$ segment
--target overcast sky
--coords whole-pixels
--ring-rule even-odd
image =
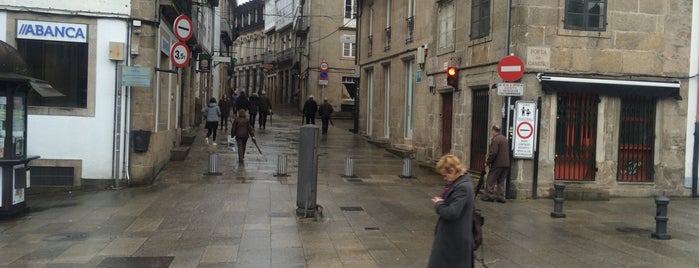
[[[241,5],[251,0],[239,0],[237,1],[239,6],[240,5]]]

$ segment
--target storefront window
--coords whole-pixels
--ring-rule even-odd
[[[87,108],[88,48],[88,43],[69,42],[23,39],[18,39],[17,42],[18,51],[26,61],[32,77],[47,81],[57,90],[66,95],[63,97],[43,97],[35,92],[29,93],[28,105],[34,106],[82,108]]]

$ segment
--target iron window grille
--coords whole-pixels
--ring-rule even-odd
[[[391,42],[391,27],[386,27],[385,30],[385,44],[384,51],[386,51],[390,50]]]
[[[621,102],[619,133],[618,170],[617,180],[621,182],[652,182],[654,173],[653,162],[655,135],[655,124],[656,102],[655,98],[636,96],[623,96]]]
[[[408,32],[406,40],[406,44],[412,42],[414,37],[414,16],[412,16],[406,19]]]

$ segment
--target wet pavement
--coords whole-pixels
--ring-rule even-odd
[[[0,221],[0,267],[425,267],[431,248],[433,229],[437,219],[430,198],[441,190],[441,178],[431,171],[413,166],[411,179],[401,179],[403,160],[347,131],[352,125],[351,120],[335,120],[335,126],[320,140],[317,203],[322,206],[322,216],[306,218],[296,216],[298,134],[302,118],[290,109],[275,109],[273,122],[257,135],[263,156],[249,142],[244,164],[238,164],[237,153],[227,148],[224,136],[219,135],[217,147],[204,145],[205,130],[200,129],[185,161],[170,161],[151,186],[99,191],[62,192],[31,195],[26,200],[32,212],[16,218]],[[699,200],[684,198],[670,198],[668,232],[673,238],[669,240],[650,239],[650,234],[655,231],[655,206],[653,198],[613,198],[609,201],[565,201],[563,211],[568,217],[556,219],[549,217],[554,205],[551,199],[525,200],[510,200],[505,204],[475,201],[485,216],[484,244],[476,254],[479,259],[477,267],[699,267]],[[279,155],[287,156],[287,176],[276,176]],[[208,175],[210,153],[218,154],[218,175]],[[347,157],[352,157],[355,177],[343,177]]]

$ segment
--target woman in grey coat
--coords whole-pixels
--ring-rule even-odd
[[[220,118],[221,114],[221,110],[217,104],[216,99],[212,97],[209,102],[207,107],[202,109],[202,113],[206,122],[207,134],[205,139],[205,143],[209,145],[209,137],[213,134],[212,144],[217,146],[216,142],[216,136],[218,125]]]
[[[472,231],[473,211],[473,190],[472,181],[469,175],[465,173],[466,169],[456,156],[450,154],[442,157],[438,162],[436,168],[446,182],[441,194],[432,198],[436,212],[440,216],[435,229],[435,235],[432,249],[428,264],[429,268],[473,267],[473,246],[474,240]]]

